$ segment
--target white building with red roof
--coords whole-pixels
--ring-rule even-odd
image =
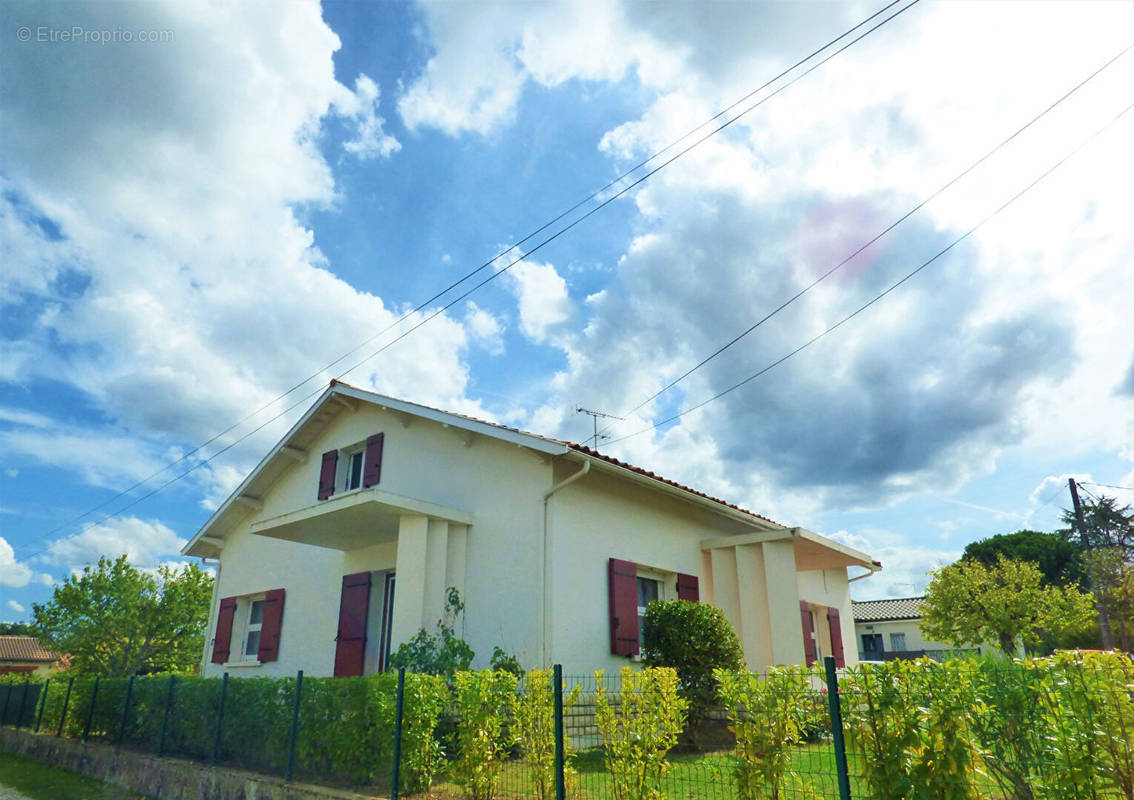
[[[569,673],[631,664],[639,652],[639,616],[650,599],[685,598],[720,607],[738,632],[750,668],[799,663],[832,654],[840,664],[857,661],[848,582],[881,569],[870,556],[804,529],[785,525],[578,445],[333,383],[210,518],[182,551],[218,564],[203,673],[353,675],[383,670],[390,652],[423,628],[434,633],[450,587],[457,589],[466,608],[455,624],[484,666],[496,645],[518,656],[525,668],[561,663]]]

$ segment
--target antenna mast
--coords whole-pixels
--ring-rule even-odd
[[[605,439],[610,438],[608,434],[600,434],[597,429],[597,420],[600,416],[605,419],[610,419],[623,421],[624,418],[595,410],[587,409],[581,406],[577,406],[576,413],[583,413],[591,416],[593,424],[592,446],[597,452],[597,445],[600,439]]]

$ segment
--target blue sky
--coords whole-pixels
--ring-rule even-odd
[[[878,9],[861,3],[291,3],[285,4],[4,4],[0,16],[0,460],[0,620],[21,620],[74,568],[125,551],[144,568],[168,561],[305,406],[268,420],[391,339],[384,333],[336,369],[326,365],[612,179]],[[1134,102],[1134,56],[1127,52],[988,161],[725,354],[642,408],[636,406],[860,246],[1131,44],[1134,6],[1122,3],[934,3],[924,0],[344,378],[357,386],[578,441],[591,431],[577,404],[619,415],[606,451],[789,524],[799,524],[870,551],[887,569],[855,587],[860,598],[917,594],[929,569],[953,561],[968,541],[1024,527],[1056,528],[1068,477],[1134,486],[1134,179],[1127,114],[1018,201],[868,311],[752,383],[656,431],[639,432],[749,376],[844,317],[969,229]],[[258,416],[244,418],[311,374],[317,378]],[[206,464],[200,461],[263,423],[265,427]],[[196,454],[194,447],[245,420]]]

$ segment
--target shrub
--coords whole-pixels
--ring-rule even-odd
[[[718,670],[716,676],[720,689],[720,696],[737,739],[735,775],[739,800],[779,800],[789,791],[796,797],[803,788],[800,777],[792,771],[792,749],[805,738],[810,707],[809,698],[820,694],[808,684],[809,670],[799,667],[772,667],[764,679],[747,672],[738,673]]]
[[[642,660],[647,667],[669,667],[675,670],[680,681],[679,692],[689,702],[696,722],[704,710],[715,702],[717,685],[713,670],[742,671],[745,667],[742,648],[737,636],[721,610],[709,605],[682,600],[650,602],[644,617]]]
[[[493,652],[489,666],[493,671],[503,671],[514,675],[519,679],[524,678],[524,671],[518,659],[514,654],[510,654],[503,650],[500,646],[495,646]]]
[[[462,671],[455,674],[455,705],[458,716],[457,733],[458,754],[452,770],[452,777],[465,791],[470,800],[491,800],[496,796],[504,761],[513,741],[506,727],[516,696],[517,679],[513,674],[501,671],[485,670],[477,672]]]
[[[521,750],[530,769],[532,783],[538,800],[549,800],[554,797],[555,787],[554,759],[555,755],[554,710],[554,692],[551,670],[533,670],[527,674],[515,711],[515,727]],[[576,704],[580,694],[580,686],[576,685],[563,702],[564,711]],[[572,756],[569,749],[569,741],[565,735],[565,780],[573,774],[570,764]]]
[[[621,683],[618,703],[608,699],[603,681],[603,671],[596,672],[595,720],[602,739],[606,764],[615,800],[658,800],[661,796],[660,784],[669,766],[665,756],[676,745],[678,736],[683,729],[689,703],[678,693],[678,676],[673,668],[650,668],[637,672],[625,666],[621,671]]]
[[[453,628],[464,608],[459,592],[455,587],[448,587],[444,617],[437,622],[437,634],[431,634],[422,627],[408,642],[404,642],[389,658],[389,665],[394,668],[403,667],[409,672],[446,676],[451,678],[456,671],[468,669],[476,655],[465,640],[456,635]]]

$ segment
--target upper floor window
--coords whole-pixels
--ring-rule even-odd
[[[243,656],[244,660],[257,660],[260,647],[261,632],[264,618],[264,599],[258,599],[249,603],[249,612],[248,621],[246,625]]]
[[[344,489],[349,491],[360,487],[362,483],[364,452],[362,449],[352,453],[348,453],[346,461],[347,466]]]

